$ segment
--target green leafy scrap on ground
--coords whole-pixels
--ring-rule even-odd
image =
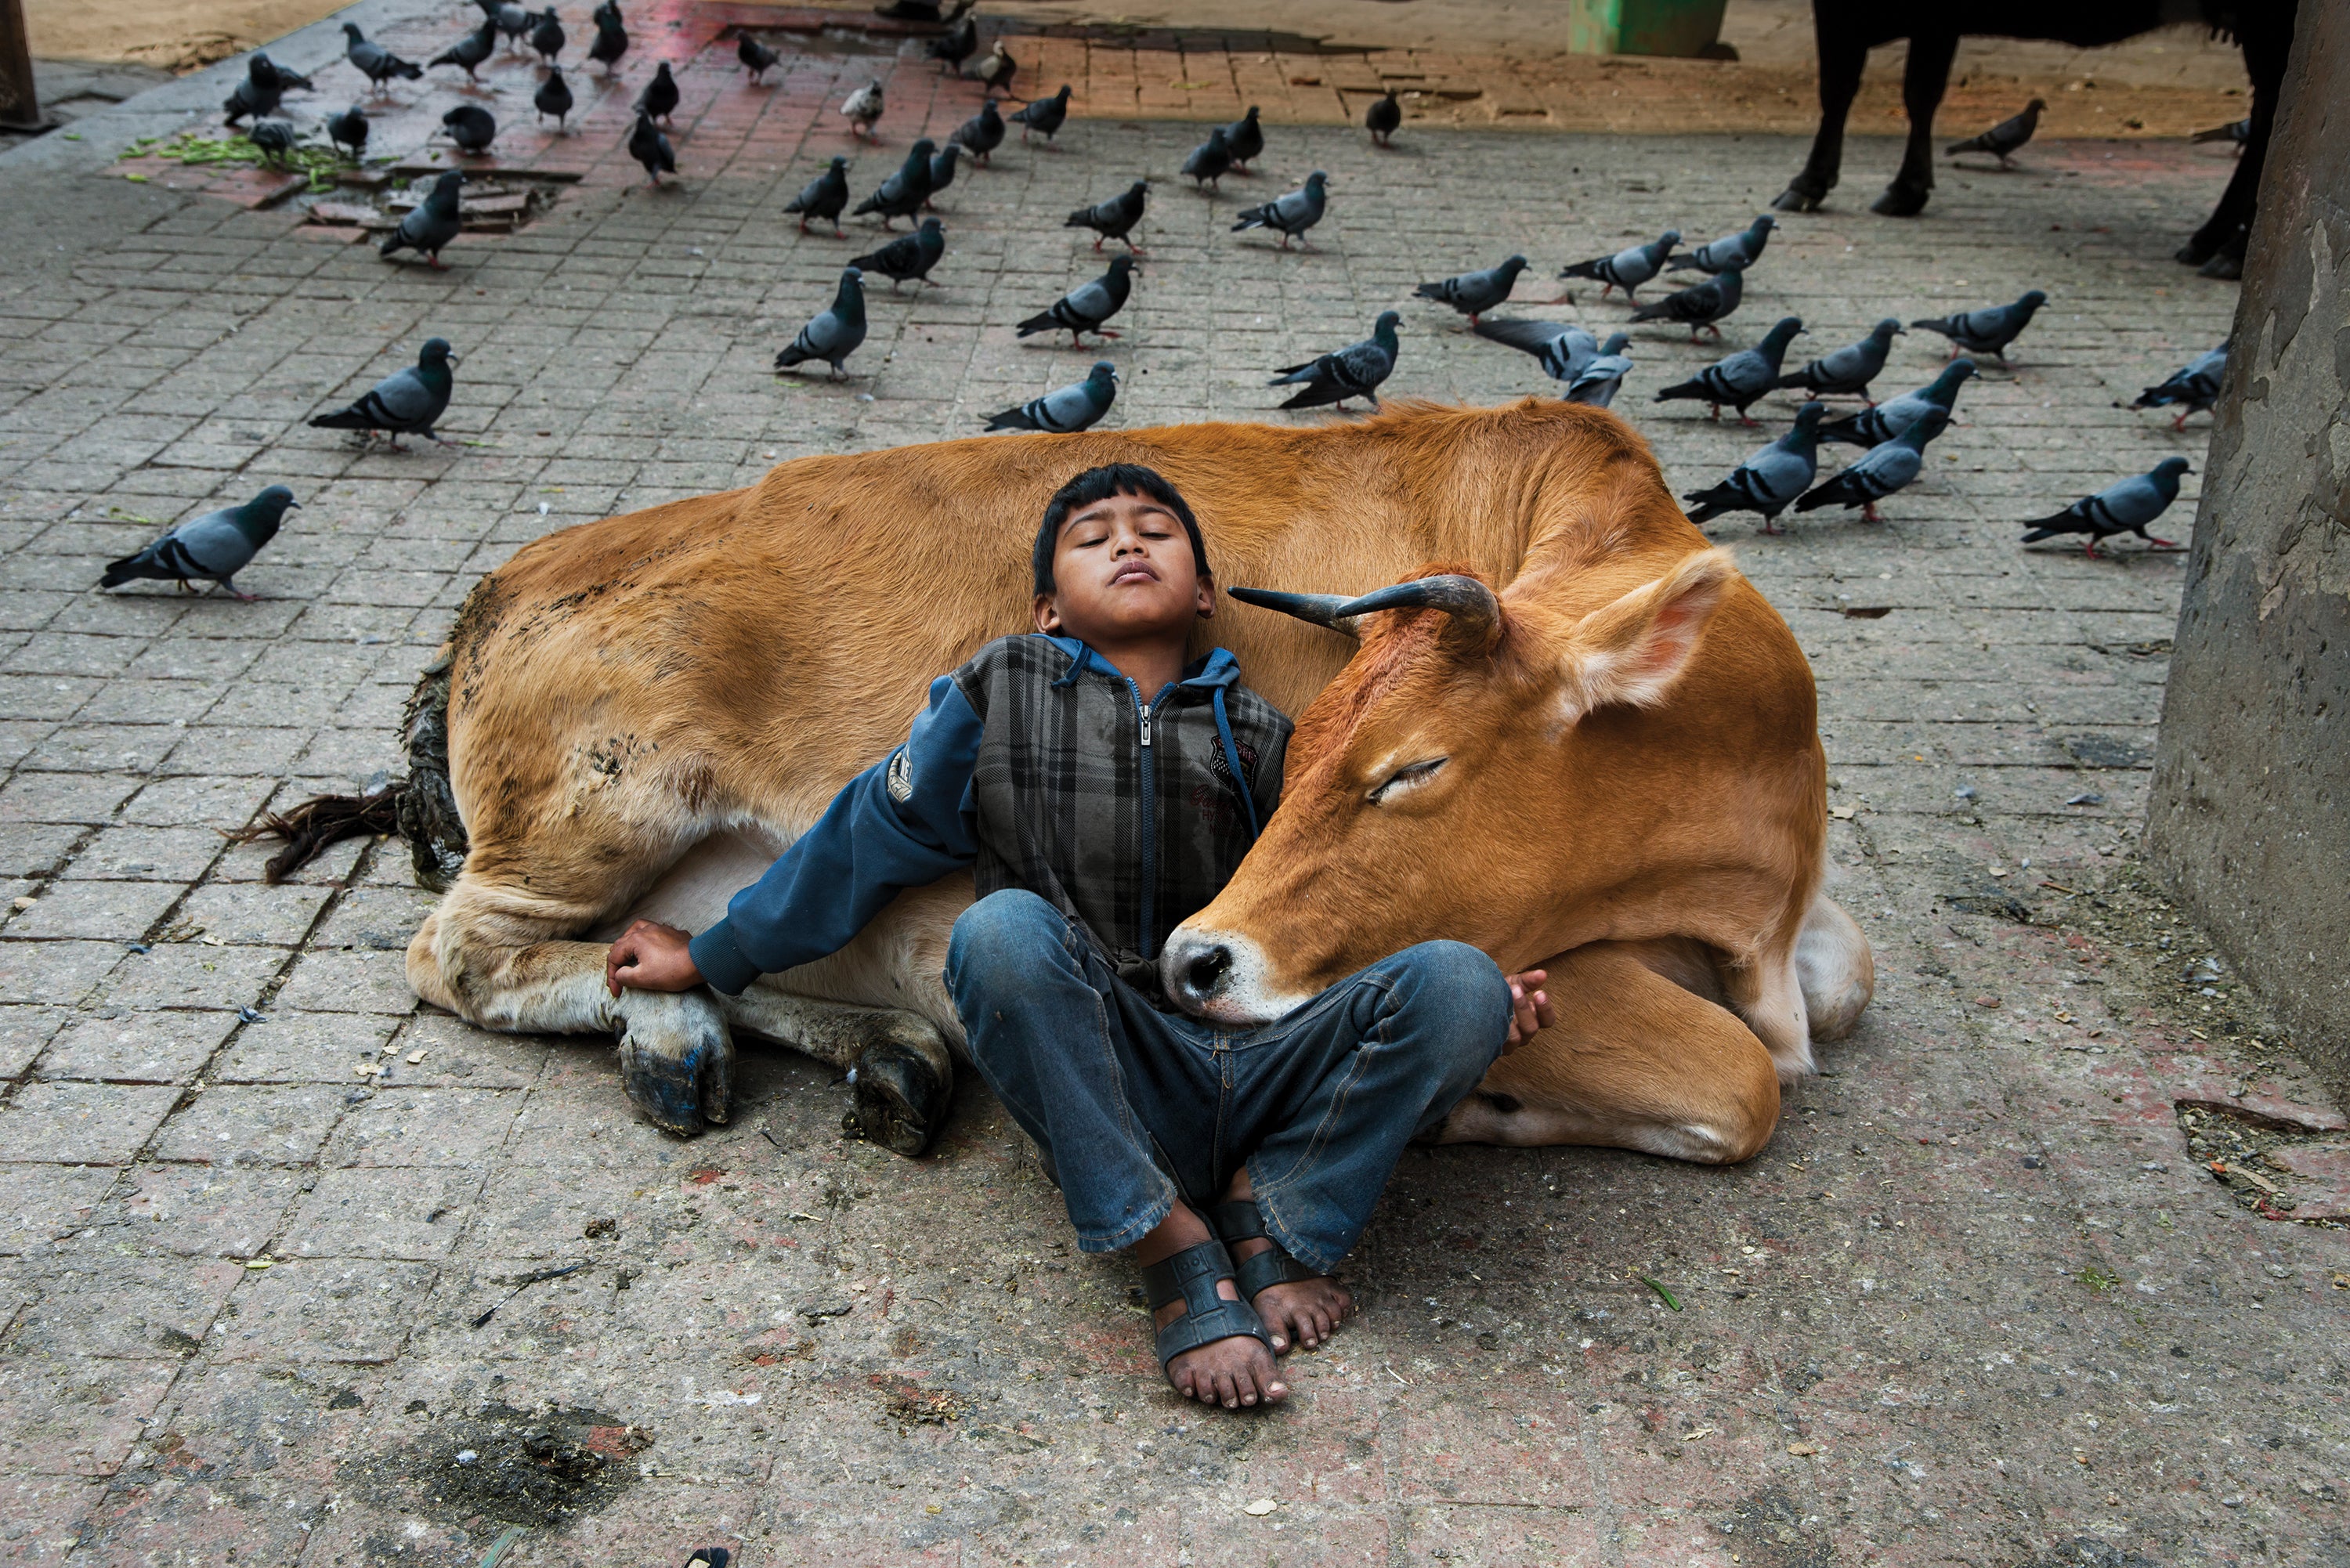
[[[171,138],[140,138],[132,142],[121,156],[126,159],[150,156],[179,161],[184,166],[211,167],[267,166],[306,175],[309,193],[321,193],[336,188],[338,172],[348,164],[342,154],[329,147],[298,144],[284,163],[278,163],[241,132],[220,138],[206,137],[192,131],[182,131]]]

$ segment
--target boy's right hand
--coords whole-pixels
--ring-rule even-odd
[[[619,998],[624,986],[656,992],[683,992],[703,982],[689,950],[690,933],[680,929],[639,919],[611,946],[607,959],[606,980],[610,995]]]

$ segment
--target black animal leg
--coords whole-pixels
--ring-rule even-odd
[[[1772,205],[1782,211],[1814,211],[1838,181],[1845,132],[1850,107],[1859,88],[1867,50],[1858,15],[1831,15],[1847,8],[1815,0],[1814,14],[1822,119],[1805,165]]]
[[[2253,91],[2249,134],[2230,180],[2210,217],[2176,254],[2179,263],[2200,267],[2212,261],[2248,230],[2255,212],[2257,193],[2293,30],[2295,5],[2281,5],[2247,9],[2238,31]],[[2241,276],[2241,260],[2232,272],[2224,267],[2213,276]]]
[[[1870,210],[1881,215],[1912,217],[1925,208],[1934,183],[1932,123],[1946,88],[1958,42],[1955,32],[1912,36],[1904,82],[1904,101],[1910,126],[1901,170]]]

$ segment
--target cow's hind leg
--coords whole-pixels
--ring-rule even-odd
[[[1895,178],[1870,208],[1879,215],[1917,216],[1927,205],[1934,182],[1932,134],[1934,119],[1946,90],[1958,44],[1956,32],[1918,33],[1911,37],[1904,80],[1904,102],[1909,128],[1902,164]]]
[[[1625,1147],[1700,1163],[1735,1163],[1751,1158],[1767,1143],[1779,1119],[1779,1085],[1772,1054],[1737,1015],[1668,977],[1669,954],[1646,951],[1646,944],[1598,943],[1555,958],[1546,965],[1556,1020],[1493,1066],[1481,1085],[1449,1116],[1437,1140],[1524,1146],[1583,1144]]]
[[[1794,964],[1811,1038],[1816,1042],[1835,1042],[1848,1037],[1873,997],[1875,977],[1873,955],[1867,940],[1849,915],[1823,893],[1815,896],[1798,937]]]
[[[954,1079],[953,1054],[935,1023],[906,1009],[856,1005],[791,995],[761,982],[724,1003],[728,1020],[740,1031],[776,1041],[847,1072],[856,1099],[844,1117],[843,1131],[912,1158],[922,1154],[944,1122]]]

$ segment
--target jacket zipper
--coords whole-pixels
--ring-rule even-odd
[[[1141,699],[1139,686],[1129,677],[1127,681],[1137,703],[1140,732],[1142,841],[1141,891],[1137,951],[1144,960],[1153,958],[1151,937],[1155,909],[1156,871],[1156,810],[1155,758],[1152,749],[1153,704]]]

